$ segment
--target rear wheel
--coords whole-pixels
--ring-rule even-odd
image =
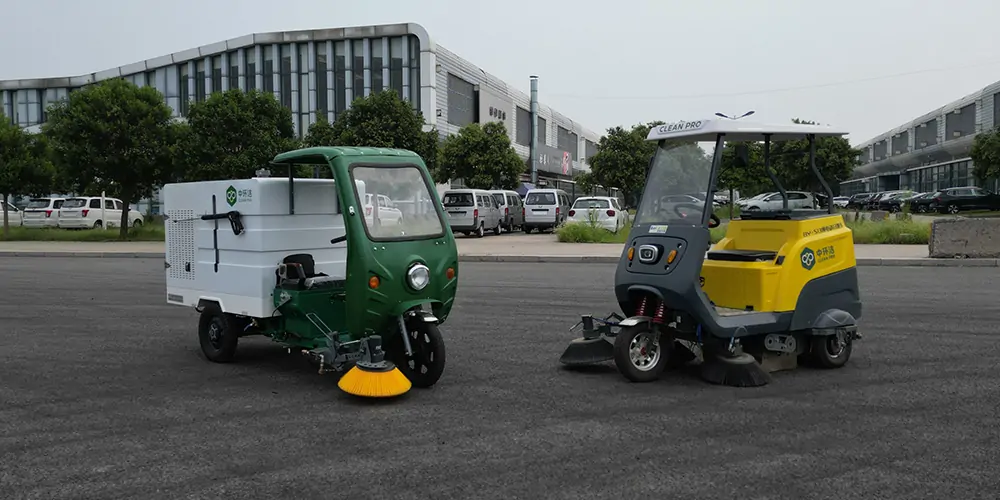
[[[959,207],[955,204],[948,204],[946,208],[947,213],[952,214],[956,214],[960,211]]]
[[[852,352],[853,345],[851,340],[844,331],[832,335],[820,336],[816,336],[811,339],[809,357],[812,362],[819,367],[830,369],[843,367],[848,361]]]
[[[137,228],[142,226],[142,221],[138,219],[137,219],[133,221],[133,227]]]
[[[502,232],[502,221],[498,219],[496,227],[493,230],[494,234],[499,236]]]
[[[485,232],[484,224],[485,223],[481,222],[478,227],[476,231],[475,235],[477,238],[481,238],[484,236]]]
[[[426,388],[435,385],[442,375],[445,366],[446,356],[444,341],[437,325],[430,323],[411,321],[407,324],[409,340],[413,352],[413,356],[407,356],[401,335],[397,334],[391,340],[387,349],[390,359],[409,380],[415,387]]]
[[[623,376],[633,382],[649,382],[657,380],[668,364],[669,355],[672,344],[664,341],[659,333],[653,330],[648,323],[624,328],[616,335],[614,347],[614,356],[616,367]]]
[[[528,226],[523,226],[522,228],[524,233],[526,234],[530,234],[532,230],[532,228]]]
[[[235,356],[239,335],[238,322],[234,316],[224,313],[217,304],[212,303],[204,306],[199,319],[199,338],[201,349],[208,360],[220,363],[230,362]]]

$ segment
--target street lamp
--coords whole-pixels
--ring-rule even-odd
[[[716,116],[733,120],[737,120],[751,115],[755,113],[755,111],[751,110],[738,117],[732,117],[724,114],[720,112],[715,113]]]

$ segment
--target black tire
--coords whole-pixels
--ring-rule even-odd
[[[496,226],[493,230],[495,235],[499,236],[502,232],[502,223],[499,219]]]
[[[522,226],[522,229],[525,234],[530,234],[532,230],[532,227],[526,226]]]
[[[210,361],[220,363],[227,363],[233,360],[235,356],[240,332],[239,323],[233,315],[223,313],[220,307],[214,303],[204,306],[199,319],[199,339],[201,348],[206,358]]]
[[[838,340],[838,336],[836,335],[813,336],[810,342],[809,362],[814,365],[820,368],[831,369],[840,368],[847,364],[853,349],[853,342],[850,340],[845,340],[841,346]]]
[[[446,364],[446,352],[443,338],[437,325],[420,321],[408,321],[407,326],[410,342],[413,352],[413,357],[406,356],[405,347],[399,334],[394,335],[386,347],[388,357],[410,381],[414,387],[423,388],[428,388],[436,384],[442,375]]]
[[[949,204],[946,208],[947,213],[951,214],[955,214],[959,213],[960,209],[959,205],[953,204]]]
[[[657,380],[668,365],[672,343],[667,341],[663,336],[655,333],[647,322],[639,325],[623,328],[616,336],[614,347],[614,358],[617,369],[624,377],[632,382],[649,382]],[[642,367],[636,365],[631,356],[633,341],[655,340],[656,352]],[[644,336],[649,336],[645,339],[640,338]]]
[[[483,237],[485,233],[484,224],[485,223],[481,222],[478,227],[475,233],[475,237],[477,238],[481,238]]]

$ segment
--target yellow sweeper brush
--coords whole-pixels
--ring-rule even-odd
[[[412,385],[409,379],[390,361],[386,360],[380,336],[375,335],[362,340],[362,358],[345,374],[341,378],[338,383],[339,388],[347,393],[361,397],[374,398],[383,398],[399,396],[409,391]]]

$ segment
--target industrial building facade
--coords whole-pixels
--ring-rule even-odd
[[[296,133],[301,137],[323,114],[332,122],[349,107],[352,100],[391,88],[425,115],[426,129],[436,128],[442,136],[456,133],[464,124],[499,121],[505,124],[517,153],[527,161],[531,139],[531,128],[529,96],[433,42],[424,28],[413,23],[304,31],[253,34],[91,74],[71,77],[0,81],[0,108],[16,125],[33,130],[46,121],[46,106],[81,88],[108,78],[122,77],[140,86],[151,86],[160,91],[176,117],[184,118],[193,102],[203,101],[212,93],[236,88],[246,91],[255,89],[273,93],[280,103],[291,110]],[[565,187],[575,174],[590,170],[585,160],[595,153],[599,135],[540,103],[538,109],[538,167],[540,184]]]
[[[851,179],[840,184],[840,194],[846,196],[857,193],[904,189],[922,192],[929,192],[951,187],[980,185],[973,175],[973,166],[970,157],[971,148],[976,135],[1000,125],[1000,81],[979,91],[926,114],[857,146],[862,152],[860,162]],[[989,179],[983,187],[995,191],[1000,187],[996,179]]]

